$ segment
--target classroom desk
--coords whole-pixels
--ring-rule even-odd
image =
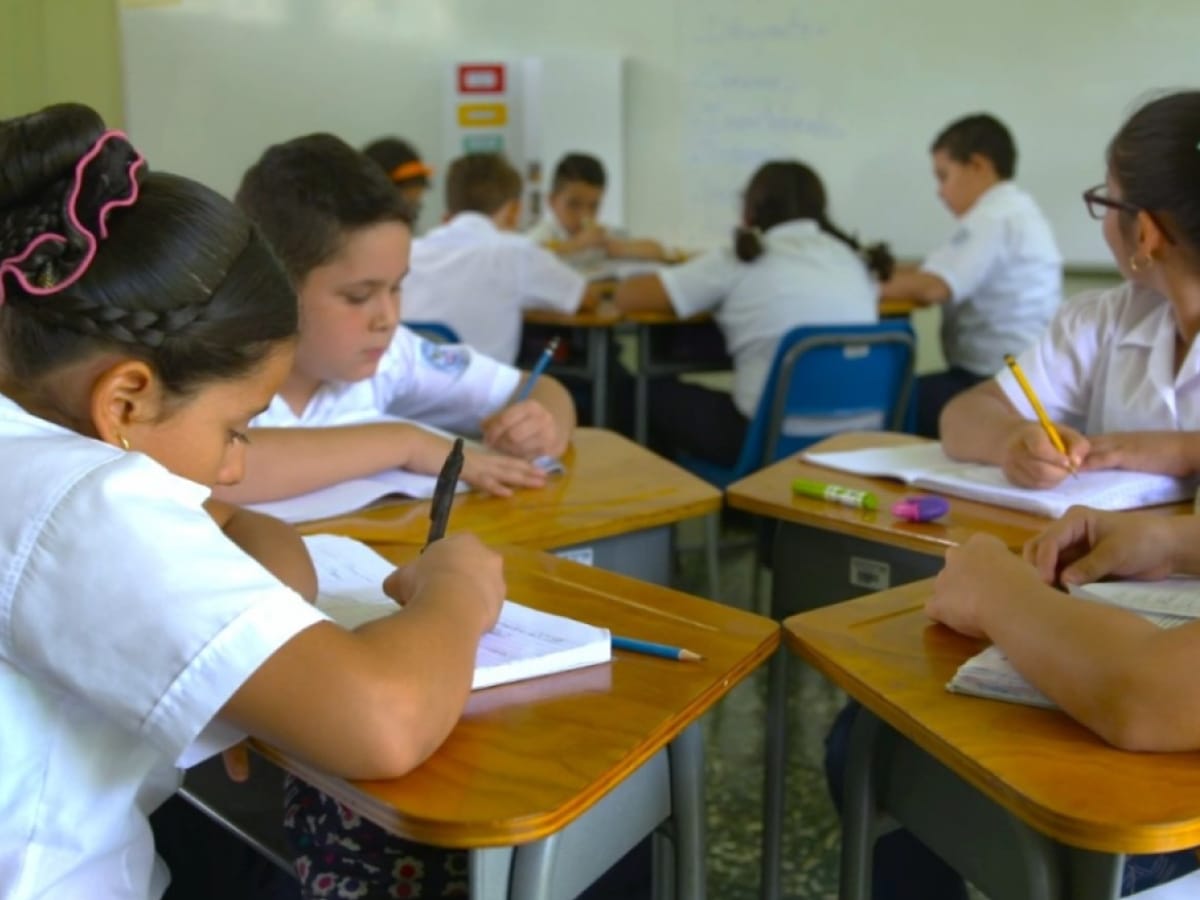
[[[348,781],[318,772],[265,746],[262,753],[391,832],[416,841],[469,850],[474,900],[572,898],[628,850],[667,822],[674,837],[674,886],[680,900],[704,897],[704,764],[699,719],[779,647],[778,623],[755,615],[522,548],[503,548],[509,597],[525,604],[608,627],[615,633],[684,646],[704,655],[699,663],[682,663],[618,651],[608,664],[473,693],[463,717],[443,746],[413,773],[391,781]],[[376,548],[399,563],[419,552],[411,545]]]
[[[958,666],[985,645],[931,622],[921,611],[932,585],[925,581],[794,616],[785,622],[785,644],[865,706],[852,735],[843,837],[841,898],[868,898],[870,890],[870,850],[881,816],[890,815],[913,830],[993,900],[1053,898],[1104,900],[1119,897],[1122,854],[1164,852],[1200,845],[1200,753],[1147,754],[1117,751],[1061,712],[950,694],[943,688]]]
[[[858,476],[818,466],[794,456],[780,461],[727,487],[726,496],[729,506],[776,520],[772,555],[774,560],[770,617],[776,619],[935,575],[940,569],[944,553],[978,531],[993,534],[1016,552],[1051,521],[1025,512],[948,496],[948,515],[933,523],[910,523],[895,519],[888,511],[893,503],[917,491],[896,480]],[[778,897],[784,798],[786,794],[786,654],[780,653],[771,663],[768,685],[764,810],[762,896],[768,900]],[[876,493],[880,510],[861,510],[792,494],[791,483],[796,477],[828,482]],[[912,435],[882,432],[847,432],[812,445],[811,452],[840,451],[907,444],[926,440]],[[1166,515],[1191,512],[1189,503],[1154,508]]]
[[[622,321],[631,325],[635,331],[637,346],[637,363],[635,371],[634,436],[638,443],[645,446],[648,440],[649,414],[649,384],[652,379],[689,373],[730,370],[733,362],[726,356],[708,359],[675,360],[659,358],[654,352],[654,331],[665,326],[676,329],[682,326],[712,325],[713,319],[707,312],[682,319],[673,313],[641,311],[625,313]]]
[[[915,312],[923,308],[925,305],[912,298],[881,298],[879,305],[879,313],[881,318],[909,318]]]
[[[671,525],[683,520],[719,511],[722,494],[706,482],[613,432],[592,428],[578,428],[564,460],[566,473],[551,477],[544,489],[519,491],[507,499],[487,496],[474,492],[455,497],[448,532],[472,531],[488,543],[507,543],[540,550],[552,550],[660,585],[670,581]],[[372,543],[404,543],[422,545],[427,537],[430,501],[404,500],[377,505],[361,511],[300,526],[302,533],[338,533]]]
[[[591,311],[567,314],[544,310],[528,310],[523,313],[523,321],[529,324],[582,330],[587,336],[587,358],[582,366],[555,366],[555,370],[562,373],[582,375],[590,380],[592,400],[592,424],[597,427],[603,427],[606,423],[608,375],[610,363],[609,355],[612,338],[612,328],[620,319],[620,312],[611,303],[603,302]]]
[[[613,331],[625,326],[633,327],[638,350],[635,372],[634,423],[634,439],[644,446],[648,437],[648,401],[649,383],[653,378],[690,373],[730,370],[732,364],[728,357],[700,360],[679,361],[658,358],[653,351],[652,333],[655,328],[712,323],[712,314],[705,313],[682,319],[670,312],[640,312],[622,313],[611,302],[605,301],[591,311],[573,314],[566,314],[542,310],[528,310],[522,316],[526,324],[582,330],[587,338],[587,359],[582,366],[561,366],[556,369],[564,374],[578,374],[588,378],[591,386],[594,425],[602,427],[606,420],[607,386]],[[880,301],[880,318],[907,318],[922,305],[911,299],[887,299]]]

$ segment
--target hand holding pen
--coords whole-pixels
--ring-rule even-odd
[[[1014,357],[1006,354],[1005,361],[1037,417],[1037,421],[1025,422],[1015,429],[1005,453],[1004,471],[1009,480],[1020,486],[1034,488],[1052,487],[1063,479],[1068,472],[1073,475],[1077,472],[1076,459],[1086,458],[1089,446],[1086,437],[1070,427],[1056,424],[1051,420],[1039,398]]]
[[[565,451],[569,433],[551,408],[559,399],[569,407],[569,396],[562,387],[556,384],[543,395],[539,393],[535,398],[535,387],[552,360],[559,345],[559,338],[553,338],[547,344],[532,371],[528,374],[508,405],[482,422],[482,432],[485,444],[498,452],[529,459],[545,455],[557,457]]]

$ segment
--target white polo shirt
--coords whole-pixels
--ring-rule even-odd
[[[443,322],[456,330],[463,342],[492,357],[508,363],[515,362],[519,349],[523,310],[537,308],[569,313],[577,311],[587,286],[584,277],[528,236],[499,230],[488,216],[466,211],[413,242],[409,273],[404,280],[401,313],[404,320]]]
[[[194,764],[243,737],[213,718],[248,677],[288,639],[325,617],[228,540],[202,506],[209,490],[173,475],[141,453],[121,451],[32,416],[0,396],[0,469],[11,474],[0,482],[0,862],[0,893],[9,900],[36,898],[159,898],[169,877],[155,853],[147,816],[178,788],[181,767]]]
[[[1005,180],[986,191],[963,217],[949,242],[929,255],[920,268],[938,276],[950,287],[951,298],[942,308],[941,340],[947,364],[987,377],[1003,368],[1003,354],[1021,352],[1042,335],[1062,297],[1062,259],[1049,224],[1031,196],[1014,184]]]
[[[765,252],[750,264],[738,260],[731,247],[714,250],[681,265],[662,269],[659,276],[677,314],[684,317],[711,310],[734,360],[733,402],[748,419],[754,416],[781,336],[791,329],[802,325],[865,324],[878,321],[877,289],[862,261],[845,243],[823,232],[812,220],[796,220],[771,227],[764,235]]]
[[[1149,289],[1126,282],[1117,288],[1083,293],[1065,303],[1040,341],[1019,356],[1019,363],[1050,417],[1091,435],[1125,431],[1200,430],[1200,345],[1194,342],[1176,375],[1174,371],[1176,324],[1170,301]],[[1004,369],[995,379],[1015,408],[1027,419],[1036,417],[1010,370]]]
[[[547,206],[543,217],[525,233],[532,240],[541,245],[554,242],[567,240],[570,236],[557,218],[552,210]]]
[[[383,413],[430,424],[455,433],[478,433],[480,421],[505,406],[516,390],[521,376],[520,371],[486,356],[465,345],[438,344],[424,339],[406,328],[399,327],[374,376],[357,382],[327,382],[321,386],[300,415],[294,412],[280,394],[273,398],[267,410],[252,420],[252,427],[323,427],[375,420]]]

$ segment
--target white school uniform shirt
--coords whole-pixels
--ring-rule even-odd
[[[400,326],[373,377],[355,382],[324,382],[301,413],[295,413],[280,394],[275,396],[267,409],[251,422],[252,427],[325,427],[373,420],[384,414],[416,420],[457,433],[477,434],[481,420],[505,406],[516,390],[521,376],[520,371],[486,356],[465,345],[435,344]]]
[[[950,287],[951,299],[942,306],[941,340],[947,364],[984,376],[991,375],[1003,368],[1003,354],[1021,352],[1042,335],[1062,297],[1062,259],[1050,226],[1031,195],[1006,180],[988,189],[962,218],[949,242],[928,256],[920,268],[941,278]]]
[[[1176,323],[1170,302],[1152,290],[1126,282],[1116,288],[1085,292],[1065,303],[1040,341],[1017,357],[1019,363],[1050,417],[1089,435],[1126,431],[1200,431],[1200,344],[1194,342],[1176,375],[1174,371]],[[1006,367],[995,379],[1014,407],[1027,419],[1037,418],[1011,372]]]
[[[559,258],[588,278],[608,277],[614,274],[620,277],[619,270],[604,267],[609,258],[604,246],[597,246],[566,253],[558,253]],[[547,207],[543,218],[525,234],[540,245],[569,240],[570,234],[558,219],[551,208]],[[623,229],[605,227],[607,234],[612,237],[625,237]]]
[[[740,261],[729,247],[711,251],[684,264],[663,269],[658,275],[677,315],[684,317],[711,310],[734,360],[733,402],[748,419],[754,417],[780,338],[788,331],[801,325],[864,324],[878,321],[877,288],[859,257],[843,242],[821,231],[813,220],[795,220],[772,227],[763,236],[765,252],[750,264]]]
[[[402,318],[411,321],[438,321],[450,325],[465,343],[501,361],[515,363],[519,347],[524,309],[546,309],[566,313],[576,312],[583,297],[586,284],[584,277],[526,235],[501,231],[488,217],[474,212],[464,212],[413,242],[409,272],[403,284]]]
[[[36,898],[155,899],[166,888],[168,873],[156,856],[147,816],[179,787],[181,770],[241,739],[241,735],[213,718],[246,679],[288,639],[325,617],[228,540],[202,506],[210,491],[174,475],[141,453],[124,452],[31,416],[7,398],[0,397],[0,470],[9,473],[0,486],[0,874],[0,893],[8,900]]]

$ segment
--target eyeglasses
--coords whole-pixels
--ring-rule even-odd
[[[1103,192],[1107,190],[1106,185],[1097,185],[1083,192],[1082,196],[1090,216],[1095,219],[1099,220],[1103,219],[1108,209],[1116,209],[1135,214],[1140,211],[1139,207],[1125,201],[1110,197]]]
[[[1107,189],[1107,185],[1098,185],[1083,192],[1082,196],[1090,216],[1095,219],[1102,220],[1108,209],[1114,209],[1134,214],[1145,212],[1163,234],[1169,244],[1175,243],[1171,233],[1164,227],[1157,216],[1149,211],[1129,202],[1108,196],[1104,193]]]

